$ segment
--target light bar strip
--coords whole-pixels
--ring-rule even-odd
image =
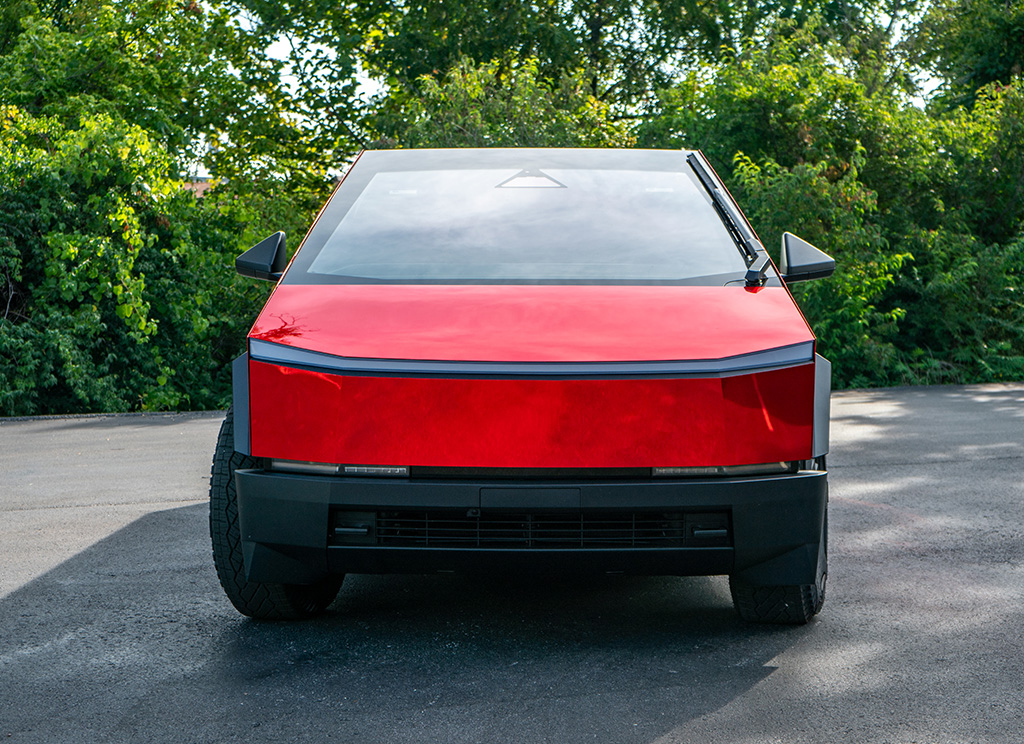
[[[579,362],[575,363],[406,360],[355,358],[336,356],[250,338],[249,355],[254,360],[288,366],[312,367],[341,372],[396,374],[441,374],[519,376],[605,377],[621,375],[644,375],[725,376],[786,367],[812,362],[814,353],[813,342],[809,341],[774,349],[718,359],[700,360],[625,362]]]
[[[409,471],[408,467],[402,466],[344,466],[344,473],[347,475],[367,475],[390,476],[409,476]]]
[[[764,475],[791,472],[794,468],[787,462],[776,462],[772,463],[727,466],[700,466],[678,467],[656,467],[652,469],[652,475],[656,477],[692,477],[715,476]]]

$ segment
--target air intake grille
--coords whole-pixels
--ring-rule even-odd
[[[732,544],[728,512],[676,513],[596,513],[509,513],[472,510],[468,512],[433,511],[384,511],[376,513],[339,512],[335,514],[333,544],[369,544],[385,547],[536,549],[666,548],[681,547],[727,547]]]

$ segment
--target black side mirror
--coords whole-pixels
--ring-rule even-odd
[[[277,232],[259,243],[236,258],[235,266],[238,273],[243,276],[272,281],[277,281],[283,273],[287,265],[287,253],[285,249],[285,232]]]
[[[830,276],[835,271],[835,262],[833,258],[802,239],[786,231],[782,238],[782,248],[779,269],[783,279],[788,283],[822,278]]]

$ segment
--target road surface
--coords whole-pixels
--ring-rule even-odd
[[[1024,384],[841,392],[833,397],[829,587],[824,613],[805,628],[745,626],[733,615],[725,578],[604,578],[589,580],[483,580],[450,576],[349,578],[327,617],[301,624],[255,623],[236,614],[220,591],[209,556],[205,503],[209,467],[220,413],[0,420],[0,742],[374,742],[730,743],[809,742],[1024,742],[1021,690],[1024,685]]]

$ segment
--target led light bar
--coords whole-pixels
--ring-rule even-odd
[[[404,466],[362,466],[348,465],[343,467],[345,475],[365,475],[388,476],[409,476],[409,468]]]
[[[777,474],[794,471],[796,469],[793,463],[785,462],[774,462],[772,463],[726,466],[667,467],[657,467],[652,469],[652,475],[656,477],[696,477]]]
[[[296,473],[300,474],[323,475],[338,475],[340,465],[334,464],[300,461],[295,461],[275,459],[269,460],[269,469],[275,471]]]
[[[374,476],[407,477],[409,473],[409,468],[405,466],[374,466],[350,465],[271,459],[269,463],[269,469],[273,471],[314,475],[341,475]]]

